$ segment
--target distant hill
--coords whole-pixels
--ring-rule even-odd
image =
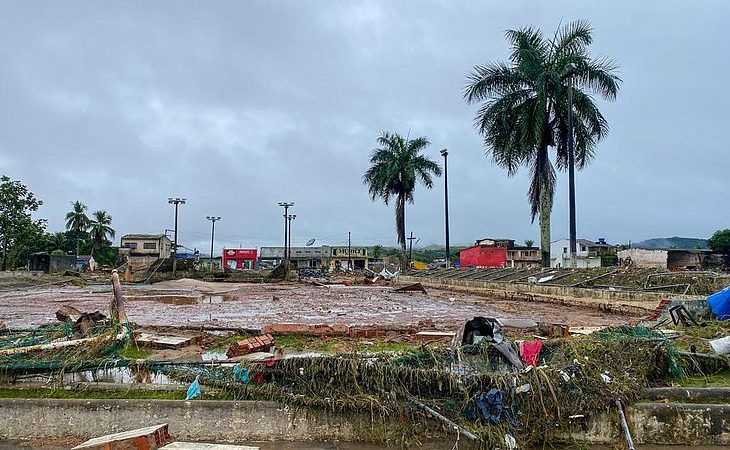
[[[653,238],[638,242],[632,243],[631,247],[637,248],[656,249],[669,249],[673,248],[680,249],[708,249],[707,240],[698,238],[687,238],[674,236],[676,237],[662,238]]]

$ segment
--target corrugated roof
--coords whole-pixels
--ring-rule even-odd
[[[121,239],[143,239],[158,240],[166,236],[163,234],[128,234],[123,236],[122,235]]]

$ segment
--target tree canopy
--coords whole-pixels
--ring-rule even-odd
[[[715,252],[722,253],[726,255],[730,256],[730,229],[722,229],[716,231],[707,241],[709,248]]]
[[[2,252],[2,263],[1,270],[7,270],[9,260],[14,263],[18,258],[19,251],[26,247],[18,244],[32,240],[43,234],[46,222],[42,219],[33,219],[32,214],[43,204],[21,181],[13,180],[4,175],[0,179],[0,245]]]

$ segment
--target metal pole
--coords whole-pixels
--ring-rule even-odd
[[[288,212],[288,208],[294,205],[294,202],[278,202],[278,205],[284,208],[284,215],[283,213],[285,227],[284,232],[284,253],[282,261],[288,260],[287,246],[288,240],[288,218],[287,220]]]
[[[175,277],[176,273],[177,252],[178,232],[178,208],[179,204],[175,203],[174,231],[174,235],[173,258],[173,277]]]
[[[174,227],[174,239],[172,261],[172,272],[174,278],[176,275],[177,250],[178,246],[178,208],[180,204],[186,204],[186,198],[168,198],[168,204],[175,204]]]
[[[450,267],[450,245],[449,241],[450,237],[449,228],[449,220],[448,197],[448,175],[447,160],[448,152],[445,148],[441,150],[441,154],[444,158],[444,196],[445,218],[445,264],[446,268]]]
[[[576,269],[577,246],[576,239],[576,206],[575,201],[574,146],[573,113],[572,96],[572,81],[569,80],[568,93],[568,104],[569,108],[568,115],[568,155],[569,177],[569,217],[570,249],[571,267]]]
[[[292,226],[292,220],[296,219],[296,215],[288,215],[288,231],[289,229],[288,236],[288,249],[289,258],[291,258],[291,254]]]
[[[348,231],[348,270],[352,270],[351,248],[351,232]]]
[[[409,267],[412,260],[412,249],[413,237],[413,233],[411,230],[410,235],[409,239],[408,237],[409,243],[409,258],[408,256]]]
[[[215,222],[222,219],[221,218],[220,216],[207,216],[206,218],[212,222],[211,242],[210,253],[210,271],[213,271],[213,260],[214,244]]]
[[[628,450],[635,450],[635,446],[628,426],[623,409],[622,403],[620,399],[616,399],[615,403],[617,407],[620,420]]]

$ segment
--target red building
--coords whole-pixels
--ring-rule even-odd
[[[507,263],[507,248],[503,247],[480,245],[474,245],[463,250],[459,253],[460,263],[460,267],[506,267]]]
[[[222,262],[223,268],[226,268],[234,270],[239,270],[254,269],[257,258],[257,249],[227,249],[223,248]]]

